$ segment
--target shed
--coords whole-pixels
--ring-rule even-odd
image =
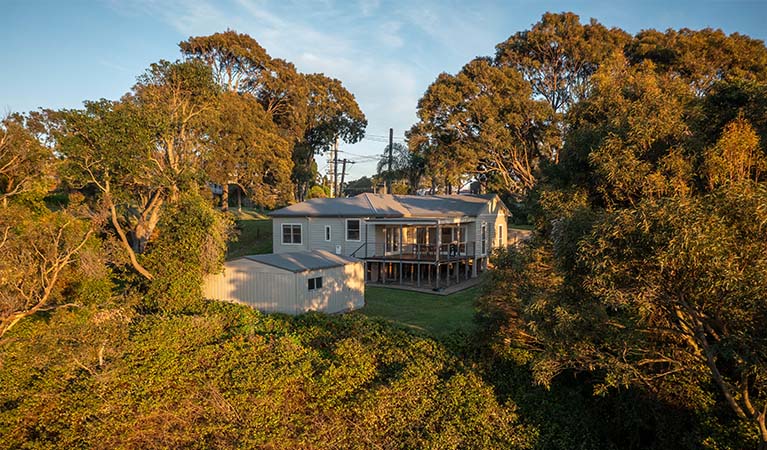
[[[225,263],[223,272],[206,277],[203,286],[203,294],[206,298],[247,304],[263,312],[277,312],[291,314],[299,314],[310,311],[333,313],[352,310],[364,306],[364,266],[362,261],[353,258],[337,255],[324,250],[245,256]]]

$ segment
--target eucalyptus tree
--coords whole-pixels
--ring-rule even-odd
[[[313,155],[329,151],[337,141],[342,141],[350,144],[358,142],[364,137],[367,120],[353,94],[345,88],[340,80],[328,77],[321,73],[304,75],[308,87],[307,108],[307,123],[303,138],[294,150],[294,160],[295,164],[294,179],[297,185],[297,191],[299,199],[303,197],[309,186],[316,177],[316,165]]]
[[[486,179],[492,188],[512,194],[523,194],[534,186],[541,161],[551,157],[552,147],[550,125],[551,110],[545,102],[533,99],[531,87],[514,68],[496,66],[489,58],[477,58],[469,63],[456,75],[441,74],[420,100],[418,106],[419,124],[409,133],[415,147],[421,146],[428,152],[425,157],[433,171],[441,171],[451,184],[457,184],[461,175],[468,174]]]
[[[148,280],[154,277],[141,264],[137,255],[142,254],[153,237],[166,205],[177,202],[181,192],[197,191],[207,181],[203,171],[204,156],[210,144],[209,123],[215,116],[219,92],[208,67],[198,62],[160,62],[151,66],[130,92],[119,101],[86,102],[82,110],[47,111],[51,135],[56,143],[56,151],[63,157],[65,174],[72,185],[96,192],[98,200],[108,212],[111,224],[134,269]]]
[[[228,30],[211,36],[192,37],[180,44],[182,52],[189,58],[198,59],[212,67],[215,80],[227,90],[246,96],[253,96],[266,114],[276,126],[279,133],[269,145],[280,147],[285,140],[290,146],[292,154],[292,180],[296,185],[296,197],[302,198],[316,178],[315,154],[328,150],[338,138],[348,143],[356,143],[362,138],[367,122],[354,97],[339,81],[320,74],[300,74],[291,62],[272,57],[250,36]],[[245,185],[258,185],[258,181],[242,178],[243,173],[232,173],[227,181]],[[221,160],[241,158],[248,153],[219,148]],[[256,126],[263,126],[266,132],[272,128],[259,121]],[[287,201],[285,195],[280,194],[281,201]],[[259,193],[249,192],[258,198]],[[253,149],[256,155],[260,154],[259,150]]]
[[[555,113],[561,113],[588,95],[591,75],[596,71],[602,61],[616,51],[621,51],[624,45],[631,40],[630,35],[619,29],[608,29],[593,19],[587,24],[581,24],[578,14],[568,13],[545,13],[539,22],[533,25],[531,29],[516,33],[503,42],[497,45],[495,60],[498,65],[516,68],[531,85],[536,96],[540,96],[547,101]]]

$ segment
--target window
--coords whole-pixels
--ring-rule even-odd
[[[487,231],[487,227],[486,223],[482,223],[481,228],[481,254],[486,254]]]
[[[330,242],[331,240],[331,226],[327,225],[325,227],[325,240],[326,242]]]
[[[308,281],[308,290],[314,290],[321,289],[322,287],[322,281],[323,281],[322,277],[317,277],[313,278],[309,278]]]
[[[503,246],[504,241],[503,238],[503,227],[504,226],[500,225],[498,227],[498,246]]]
[[[302,242],[301,224],[282,224],[282,244],[289,245],[300,245]]]
[[[360,219],[346,219],[346,241],[360,241]]]

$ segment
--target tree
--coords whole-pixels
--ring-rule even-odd
[[[210,123],[211,131],[211,140],[202,167],[209,178],[225,187],[222,202],[222,210],[228,210],[228,185],[234,183],[241,187],[255,204],[269,208],[286,203],[291,199],[292,187],[290,178],[292,169],[290,143],[281,136],[277,127],[254,97],[230,92],[225,92],[220,96],[216,119]]]
[[[181,192],[197,191],[207,180],[203,172],[203,158],[210,144],[209,124],[215,116],[219,91],[212,78],[209,68],[197,61],[173,63],[162,61],[152,65],[145,75],[141,76],[131,92],[118,102],[106,101],[86,102],[83,110],[50,111],[46,113],[51,135],[56,143],[56,149],[65,159],[65,171],[71,183],[78,187],[97,190],[98,199],[109,213],[111,224],[134,269],[148,280],[153,275],[143,267],[137,255],[143,253],[154,236],[165,206],[176,202]]]
[[[77,218],[72,212],[66,210],[55,212],[45,211],[36,215],[22,207],[5,207],[0,214],[0,296],[0,338],[21,320],[34,314],[60,305],[64,281],[77,263],[79,254],[93,236],[94,229],[88,221]]]
[[[602,61],[616,51],[620,51],[631,38],[626,33],[618,29],[609,30],[593,19],[587,25],[582,25],[578,16],[572,13],[545,13],[540,20],[529,30],[517,33],[496,46],[496,64],[516,68],[530,83],[535,94],[544,98],[555,113],[560,113],[587,96],[589,91],[589,80]]]
[[[425,162],[424,157],[417,153],[411,152],[407,146],[399,143],[394,143],[392,149],[392,160],[391,171],[389,171],[389,146],[387,145],[377,164],[377,178],[385,180],[400,181],[405,183],[407,187],[406,190],[408,194],[415,194],[420,186],[420,183],[425,171]]]
[[[318,185],[315,185],[311,187],[306,197],[308,199],[322,198],[326,198],[328,197],[328,193],[326,191],[322,186]]]
[[[374,191],[373,186],[373,181],[367,176],[360,177],[361,178],[347,182],[343,188],[343,195],[349,197],[354,196],[363,193],[371,193]]]
[[[736,33],[727,35],[720,30],[714,30],[709,28],[697,31],[686,29],[677,30],[670,29],[664,33],[654,30],[645,30],[639,33],[627,47],[627,55],[632,62],[638,63],[644,60],[653,61],[661,72],[674,73],[689,83],[696,95],[705,95],[719,81],[745,80],[767,82],[767,49],[761,41]]]
[[[741,114],[724,126],[720,120],[705,120],[710,99],[696,99],[695,86],[647,61],[632,65],[619,55],[604,63],[592,77],[592,93],[568,112],[570,123],[562,161],[538,192],[538,238],[530,247],[496,259],[499,270],[483,302],[483,312],[495,320],[496,345],[514,343],[506,353],[531,363],[538,383],[548,384],[559,374],[567,371],[588,372],[595,381],[595,393],[631,386],[667,403],[691,410],[708,411],[720,398],[735,419],[750,422],[763,449],[767,446],[765,415],[767,408],[767,333],[767,245],[763,229],[767,219],[767,187],[764,175],[764,148],[751,124]],[[719,110],[712,118],[727,115]]]
[[[304,76],[309,87],[306,131],[301,142],[295,146],[293,158],[295,163],[293,178],[297,186],[297,198],[302,199],[309,186],[316,177],[314,155],[323,152],[329,151],[337,140],[349,143],[356,143],[362,139],[367,125],[367,121],[354,96],[345,88],[339,80],[326,77],[322,74],[310,74]]]
[[[8,116],[0,121],[0,197],[3,208],[7,207],[10,199],[37,190],[46,191],[50,181],[51,169],[53,165],[53,153],[41,143],[31,129],[28,118],[17,114]]]
[[[496,189],[521,196],[535,185],[541,161],[552,158],[552,146],[550,128],[550,110],[544,102],[534,100],[529,85],[514,68],[496,66],[487,58],[478,58],[467,64],[456,76],[441,74],[419,101],[418,112],[420,122],[408,133],[413,147],[425,150],[424,156],[432,174],[446,179],[446,184],[462,184],[461,177],[465,174],[483,179]]]
[[[214,80],[228,91],[253,93],[260,86],[255,80],[265,77],[265,72],[270,70],[269,64],[271,59],[264,48],[248,35],[238,33],[232,30],[228,30],[222,33],[215,33],[209,36],[192,37],[178,44],[184,56],[201,60],[212,69]]]

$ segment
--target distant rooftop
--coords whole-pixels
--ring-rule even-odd
[[[316,250],[312,251],[306,251],[276,254],[265,254],[244,256],[243,258],[271,266],[294,272],[299,272],[343,266],[352,263],[357,262],[357,260],[343,256],[337,255],[324,250]]]
[[[273,211],[269,215],[275,217],[358,217],[399,218],[477,216],[488,202],[497,196],[496,194],[474,195],[434,195],[430,196],[398,195],[363,193],[351,198],[332,198],[312,199]]]

